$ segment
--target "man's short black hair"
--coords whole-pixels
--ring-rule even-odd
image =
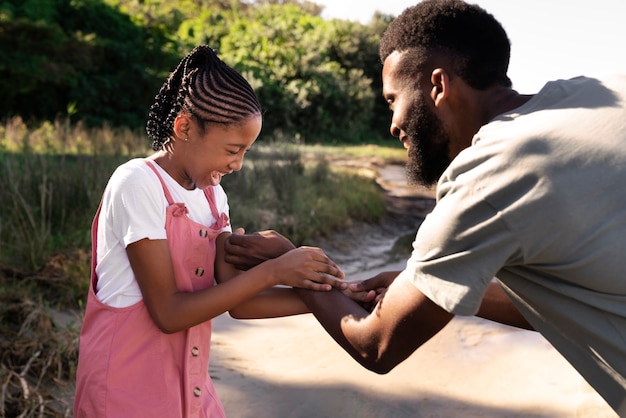
[[[482,90],[495,85],[511,86],[511,82],[507,75],[510,56],[510,42],[504,29],[494,17],[478,6],[458,0],[426,0],[405,10],[398,18],[391,22],[380,42],[380,57],[383,62],[393,51],[413,53],[418,57],[426,55],[442,53],[450,59],[452,70],[473,88]]]

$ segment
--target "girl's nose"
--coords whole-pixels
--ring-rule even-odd
[[[236,172],[241,170],[243,166],[243,158],[242,158],[232,162],[229,166],[232,170]]]

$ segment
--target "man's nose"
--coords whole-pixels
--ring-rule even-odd
[[[390,126],[390,134],[394,137],[399,137],[400,135],[401,130],[396,124],[392,122]]]

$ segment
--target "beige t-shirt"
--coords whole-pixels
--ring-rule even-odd
[[[458,155],[440,179],[436,207],[421,225],[416,237],[413,254],[399,280],[408,279],[425,295],[448,311],[460,315],[475,315],[490,280],[497,277],[526,317],[578,370],[617,411],[626,399],[626,76],[607,76],[603,78],[577,78],[549,83],[525,105],[500,116],[481,128],[474,138],[473,145]]]

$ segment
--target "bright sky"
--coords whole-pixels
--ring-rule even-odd
[[[626,0],[468,0],[479,5],[492,14],[503,26],[507,32],[512,45],[509,75],[514,84],[514,88],[521,93],[535,93],[549,80],[603,72],[617,71],[626,73]],[[356,20],[367,23],[376,10],[396,16],[406,8],[415,4],[420,0],[314,0],[325,7],[322,16],[326,18],[336,18]]]

